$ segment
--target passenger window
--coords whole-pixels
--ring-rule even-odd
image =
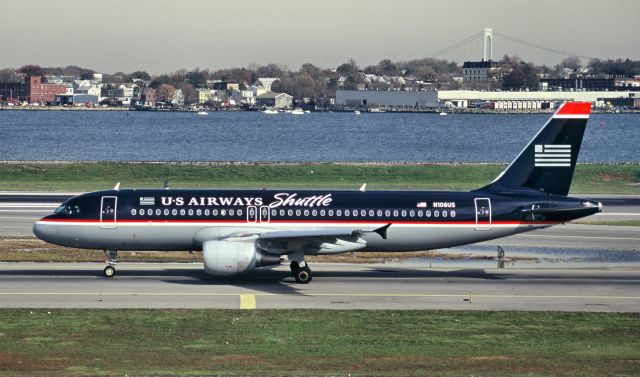
[[[417,213],[418,217],[423,217],[423,211],[421,210],[420,209]]]
[[[378,210],[377,212],[377,216],[380,217],[382,217],[383,212],[381,211],[383,210]]]
[[[313,210],[312,212],[312,216],[315,217],[317,216],[317,210]]]
[[[415,212],[416,211],[412,210],[409,212],[409,216],[411,217],[415,217]]]
[[[243,214],[243,213],[242,209],[238,209],[237,211],[237,215],[240,216],[244,215]]]
[[[288,213],[287,211],[288,216],[293,216],[293,210],[288,210]]]
[[[212,212],[213,216],[217,216],[218,214],[218,210],[216,209],[215,208]]]
[[[199,208],[196,212],[196,214],[198,217],[202,215],[202,210],[200,209]]]
[[[399,215],[399,211],[398,210],[394,210],[393,212],[393,216],[396,217],[400,216]]]
[[[328,216],[331,217],[333,216],[333,210],[329,210],[328,212]]]
[[[148,209],[147,211],[147,215],[151,216],[152,214],[153,216],[153,211],[152,209]]]
[[[390,210],[386,210],[385,212],[385,216],[388,217],[390,217],[391,213],[391,212]]]
[[[401,215],[403,216],[401,217],[406,217],[407,213],[407,212],[406,210],[402,210]]]
[[[274,209],[272,210],[271,211],[271,216],[274,217],[277,215],[277,211]]]
[[[426,217],[431,217],[431,211],[429,210],[427,210],[425,214],[426,214]]]
[[[185,209],[181,209],[180,211],[180,215],[183,216],[184,216],[186,212]]]
[[[448,215],[448,213],[446,210],[442,212],[442,216],[445,217],[449,216]]]
[[[136,209],[132,209],[131,211],[131,215],[135,216],[137,213]]]
[[[222,216],[226,216],[227,211],[225,210],[227,209],[221,209],[220,211],[220,215]]]
[[[439,211],[434,211],[434,217],[439,217],[439,213],[440,215]]]
[[[456,212],[452,210],[450,213],[451,218],[452,217],[455,217],[456,216]]]
[[[161,209],[156,209],[155,214],[158,216],[160,216],[162,213]]]
[[[301,210],[297,209],[299,210],[296,210],[296,216],[299,216],[297,217],[301,216],[301,212],[302,214]]]
[[[325,210],[321,210],[320,213],[320,215],[324,217],[326,215],[326,211]]]
[[[309,216],[309,210],[304,210],[304,216],[307,217]]]
[[[342,215],[342,211],[341,210],[337,210],[336,212],[336,216],[338,216],[338,217]]]
[[[285,210],[281,209],[279,213],[280,213],[280,216],[284,216],[285,214]]]
[[[173,209],[172,211],[172,215],[175,216],[177,215],[177,209]]]
[[[235,212],[235,210],[231,209],[229,211],[229,215],[232,216],[234,216]]]
[[[193,209],[189,209],[188,211],[188,215],[191,216],[193,216],[194,212]]]
[[[373,217],[374,215],[374,211],[373,210],[369,210],[369,217]]]
[[[345,210],[344,214],[346,215],[344,216],[348,216],[346,217],[350,216],[350,210]]]

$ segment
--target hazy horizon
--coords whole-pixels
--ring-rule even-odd
[[[271,4],[254,0],[226,3],[202,0],[191,0],[185,3],[156,0],[102,2],[74,0],[55,2],[37,0],[28,2],[6,2],[0,19],[4,32],[0,68],[19,67],[26,64],[36,64],[46,67],[75,65],[107,73],[141,70],[156,74],[197,67],[211,70],[274,63],[296,71],[303,63],[311,63],[322,68],[333,68],[353,58],[361,68],[383,60],[404,61],[427,57],[488,27],[503,35],[555,50],[585,57],[640,60],[640,50],[638,42],[640,2],[631,0],[617,0],[606,2],[572,0],[560,2],[550,0],[530,1],[433,1],[407,0],[399,3],[357,0],[310,2],[283,0]],[[521,44],[497,35],[494,41],[494,60],[506,54],[517,55],[530,63],[554,65],[567,56]],[[482,59],[482,41],[479,39],[436,58],[457,61]]]

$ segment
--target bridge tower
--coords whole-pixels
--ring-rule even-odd
[[[493,33],[493,29],[489,28],[485,28],[484,30],[483,41],[483,61],[491,61],[492,59],[492,55]]]

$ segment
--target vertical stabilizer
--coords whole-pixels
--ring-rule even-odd
[[[564,195],[568,194],[591,107],[590,102],[567,102],[561,106],[551,118],[508,167],[491,183],[480,190],[498,190],[531,189],[551,194]]]

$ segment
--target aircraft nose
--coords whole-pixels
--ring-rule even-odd
[[[51,225],[44,223],[41,221],[37,221],[33,226],[33,232],[36,237],[44,241],[48,241],[50,239],[51,233]]]

